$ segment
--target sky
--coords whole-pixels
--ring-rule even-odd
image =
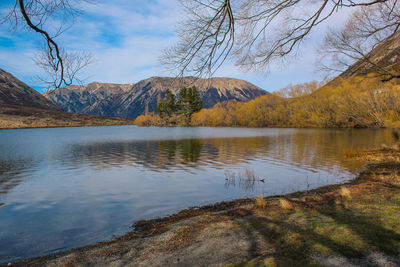
[[[92,54],[95,63],[87,67],[81,75],[86,82],[133,83],[154,76],[173,76],[158,62],[163,49],[175,43],[177,39],[175,31],[176,24],[182,16],[182,11],[177,0],[121,0],[117,1],[105,0],[99,0],[94,4],[85,4],[81,7],[84,11],[70,28],[57,38],[57,42],[68,49],[85,50]],[[343,15],[334,17],[323,27],[317,28],[303,45],[300,55],[295,57],[290,64],[280,65],[276,64],[271,67],[268,72],[246,72],[228,61],[215,73],[214,77],[228,77],[242,79],[252,83],[268,91],[274,91],[291,84],[307,82],[322,79],[322,75],[315,72],[315,50],[322,41],[327,26],[343,22]],[[39,45],[40,36],[25,27],[19,27],[16,31],[5,25],[0,25],[0,67],[39,91],[43,91],[43,84],[38,81],[36,77],[41,74],[41,69],[34,64],[33,59]],[[0,14],[4,15],[14,1],[10,0],[2,0],[0,7]]]

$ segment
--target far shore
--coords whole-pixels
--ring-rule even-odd
[[[11,129],[47,128],[76,127],[105,126],[135,125],[142,127],[211,127],[224,128],[268,128],[268,127],[231,126],[199,126],[177,125],[160,124],[148,125],[137,123],[136,119],[129,119],[114,117],[110,117],[73,113],[55,110],[50,110],[24,106],[4,105],[0,105],[0,130]],[[353,127],[345,127],[341,128],[333,127],[296,127],[298,128],[321,129],[357,129]],[[290,126],[272,126],[270,128],[294,128]],[[385,127],[371,127],[370,129],[385,129]]]
[[[133,119],[127,119],[111,117],[96,116],[92,115],[78,114],[54,110],[46,110],[33,107],[26,107],[6,105],[0,105],[0,129],[10,129],[33,128],[44,128],[67,127],[97,126],[127,125],[133,125]]]
[[[15,262],[10,266],[198,266],[400,266],[400,150],[396,148],[384,148],[366,152],[351,152],[347,157],[355,158],[367,163],[367,168],[353,180],[343,184],[331,185],[312,190],[282,195],[244,199],[187,209],[170,216],[149,220],[138,221],[134,226],[135,230],[114,240],[47,256]]]

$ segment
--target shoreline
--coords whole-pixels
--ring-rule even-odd
[[[23,127],[19,127],[11,128],[13,127],[7,128],[0,128],[0,130],[9,130],[28,129],[39,129],[58,128],[69,128],[88,127],[97,127],[120,126],[137,126],[134,124],[125,123],[127,124],[120,123],[116,123],[118,124],[110,124],[102,125],[94,124],[80,125],[76,125],[70,126],[72,125],[58,126],[33,126]]]
[[[357,130],[399,130],[399,128],[379,127],[366,127],[362,128],[354,127],[344,127],[340,128],[336,127],[286,127],[279,126],[263,127],[233,126],[202,126],[180,125],[157,125],[145,126],[136,124],[128,120],[132,120],[133,119],[126,119],[128,122],[122,122],[106,124],[94,124],[70,125],[51,125],[47,126],[37,125],[33,126],[11,127],[0,127],[0,130],[30,129],[34,129],[43,128],[43,129],[50,128],[65,128],[88,127],[115,126],[134,126],[146,128],[156,127],[157,128],[223,128],[246,129],[300,129],[337,130],[348,130],[352,129]],[[116,117],[101,117],[99,118],[121,120],[125,120],[125,119]],[[93,115],[77,114],[76,115],[92,116]]]
[[[74,127],[103,126],[134,125],[134,120],[114,117],[108,117],[92,115],[65,112],[60,110],[50,110],[32,107],[5,105],[0,105],[0,130],[15,129],[49,128]]]
[[[259,243],[261,229],[256,225],[254,229],[245,231],[249,236],[244,236],[242,226],[272,215],[278,218],[284,217],[296,213],[304,220],[313,222],[318,216],[312,214],[314,210],[324,214],[323,218],[330,215],[329,207],[340,213],[343,208],[355,202],[379,191],[386,197],[396,198],[395,211],[395,224],[399,226],[399,232],[389,232],[395,237],[396,245],[394,249],[398,256],[393,255],[392,251],[380,244],[374,246],[381,249],[387,262],[400,263],[400,215],[400,192],[399,163],[378,163],[369,161],[369,166],[352,180],[345,183],[329,185],[306,191],[300,191],[284,195],[277,195],[265,197],[239,199],[227,202],[221,202],[205,206],[189,208],[165,217],[137,221],[133,226],[134,230],[116,239],[87,246],[44,256],[14,262],[11,266],[84,266],[88,265],[135,266],[170,266],[178,264],[187,265],[214,266],[258,260],[268,254],[268,246],[252,247],[251,243],[256,239]],[[324,256],[324,249],[308,256],[307,260],[321,263],[333,257],[339,257],[334,253],[328,253]],[[352,248],[350,260],[365,262],[370,258]],[[286,260],[276,256],[272,261],[270,256],[267,261],[276,262],[267,266],[280,266],[279,261]],[[282,221],[279,225],[287,225],[290,229],[293,222]],[[299,233],[306,235],[311,234],[302,229]],[[385,235],[387,230],[378,228]],[[243,243],[237,247],[234,242]],[[389,177],[396,180],[385,181]],[[397,151],[394,158],[399,159]],[[348,256],[344,253],[341,260]],[[227,248],[222,250],[220,244]],[[322,240],[327,243],[325,236]],[[377,252],[371,249],[371,253]],[[268,218],[267,222],[273,221]],[[382,178],[377,179],[377,175]],[[365,223],[363,219],[360,223]]]

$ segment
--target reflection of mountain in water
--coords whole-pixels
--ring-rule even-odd
[[[72,145],[66,155],[59,155],[63,158],[64,163],[78,165],[84,164],[96,168],[105,168],[115,166],[132,165],[144,167],[154,171],[165,169],[181,169],[205,166],[217,168],[226,168],[227,166],[258,159],[278,164],[288,164],[297,168],[318,169],[330,169],[335,166],[344,168],[348,170],[354,170],[360,167],[363,163],[351,162],[343,159],[343,152],[353,147],[379,146],[383,141],[391,140],[389,131],[376,131],[376,135],[368,132],[326,130],[304,130],[298,131],[294,130],[288,134],[272,136],[236,138],[191,139],[177,140],[141,141],[123,142],[112,142]],[[65,162],[66,156],[70,162]]]
[[[7,160],[0,160],[0,195],[8,193],[8,191],[15,187],[26,180],[27,176],[25,172],[35,167],[38,163],[30,159],[20,159],[15,161]]]
[[[68,157],[71,162],[63,162],[66,164],[71,164],[78,165],[85,164],[95,168],[105,168],[114,166],[133,165],[140,165],[155,171],[158,169],[167,169],[177,165],[189,166],[199,160],[202,149],[202,142],[195,139],[190,139],[186,140],[149,141],[139,142],[126,142],[104,143],[98,143],[82,145],[72,145],[66,155],[59,155],[62,157]]]

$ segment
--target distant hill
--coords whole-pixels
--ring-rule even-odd
[[[383,41],[365,56],[369,60],[360,60],[351,66],[345,71],[338,76],[344,78],[355,76],[364,76],[370,73],[382,73],[382,70],[390,71],[394,71],[400,75],[400,31]]]
[[[213,106],[217,103],[228,100],[249,101],[263,95],[268,93],[257,86],[242,80],[227,78],[198,79],[193,77],[177,78],[157,77],[153,77],[134,84],[117,84],[93,83],[83,86],[69,86],[65,88],[55,90],[45,94],[48,99],[66,111],[87,114],[128,118],[134,118],[145,113],[146,106],[147,104],[150,112],[155,111],[157,104],[157,100],[159,96],[164,97],[168,88],[173,94],[177,95],[182,87],[196,86],[203,101],[203,107],[208,108]]]
[[[30,87],[15,77],[11,74],[7,72],[0,68],[0,105],[9,105],[31,107],[47,109],[54,110],[62,110],[35,90]]]

